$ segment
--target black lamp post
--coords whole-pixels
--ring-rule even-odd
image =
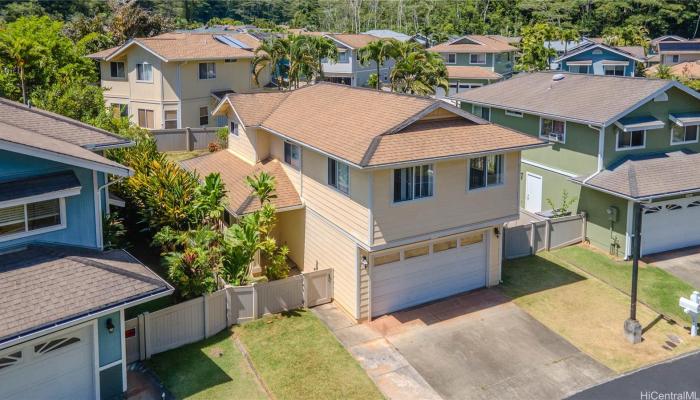
[[[635,201],[633,209],[633,230],[632,253],[633,253],[631,290],[630,317],[624,322],[624,330],[626,338],[633,344],[640,343],[642,339],[642,326],[636,318],[636,313],[638,274],[638,266],[641,249],[641,230],[643,206],[639,203]]]

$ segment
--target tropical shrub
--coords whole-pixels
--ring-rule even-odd
[[[210,142],[208,145],[208,151],[211,153],[215,152],[220,150],[220,147],[218,143],[214,142]]]
[[[216,132],[217,137],[220,148],[224,149],[228,147],[229,127],[220,127]]]
[[[576,202],[577,198],[575,197],[569,197],[568,191],[565,188],[562,193],[559,206],[556,206],[553,201],[549,197],[545,200],[552,209],[553,215],[555,217],[559,217],[566,216],[570,214],[570,207]]]

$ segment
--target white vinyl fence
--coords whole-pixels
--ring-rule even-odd
[[[218,143],[217,130],[221,128],[185,128],[181,129],[173,129],[151,130],[150,132],[156,141],[157,148],[159,152],[176,151],[189,151],[203,149],[207,149],[209,144],[213,142]]]
[[[332,298],[332,289],[333,269],[328,269],[302,274],[271,282],[257,283],[247,286],[227,286],[221,290],[150,313],[144,313],[125,322],[127,363],[148,358],[155,354],[208,338],[232,325],[257,319],[265,315],[305,307],[310,307],[330,302]]]
[[[548,251],[584,241],[586,236],[586,216],[584,212],[578,215],[549,219],[542,221],[534,221],[528,224],[509,227],[504,228],[504,255],[506,259],[510,259],[532,255],[542,251]]]

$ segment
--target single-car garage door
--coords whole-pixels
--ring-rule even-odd
[[[654,203],[646,206],[642,220],[642,254],[651,254],[700,244],[700,201],[696,198],[690,198]]]
[[[49,336],[0,352],[0,399],[14,400],[69,399],[91,399],[95,397],[94,382],[94,362],[93,357],[92,324],[82,328]]]
[[[486,245],[483,233],[479,233],[436,241],[432,243],[408,247],[401,251],[380,253],[373,257],[373,265],[371,273],[372,315],[377,316],[451,295],[485,286],[487,281],[487,264]]]

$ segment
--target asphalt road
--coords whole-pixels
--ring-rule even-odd
[[[645,369],[633,373],[602,384],[579,393],[568,398],[574,400],[586,400],[590,399],[601,400],[611,399],[622,400],[632,399],[639,400],[675,399],[680,400],[700,400],[700,352],[691,355]],[[672,393],[688,393],[681,395],[687,397],[672,397]],[[667,397],[662,397],[665,393]]]

